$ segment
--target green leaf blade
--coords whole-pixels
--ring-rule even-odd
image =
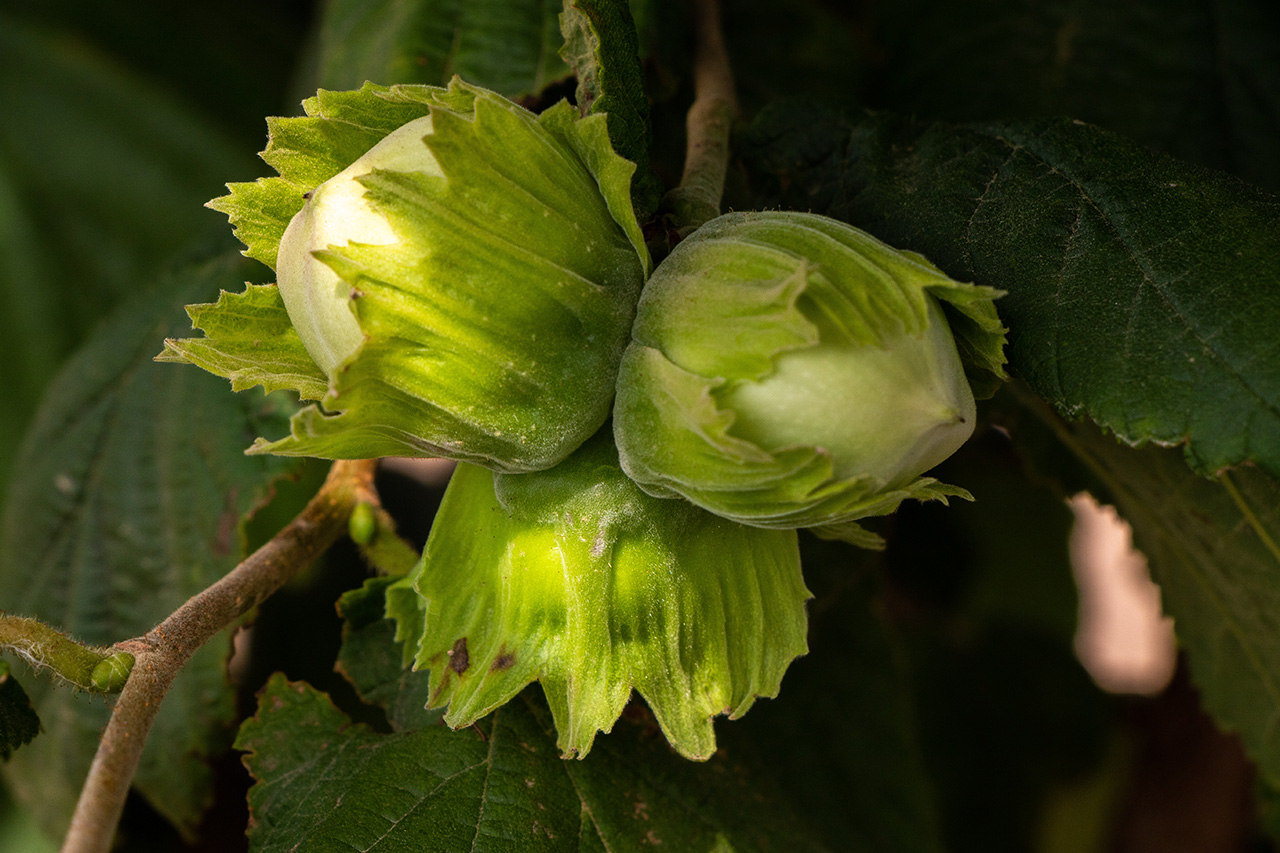
[[[246,264],[233,257],[175,272],[159,293],[139,298],[117,313],[67,365],[43,406],[20,453],[20,475],[12,483],[0,535],[0,578],[3,609],[41,618],[85,642],[104,646],[145,633],[181,604],[235,566],[241,556],[240,522],[262,501],[271,482],[290,468],[281,460],[251,460],[242,454],[251,432],[267,423],[282,424],[292,407],[278,398],[238,398],[229,394],[223,382],[186,367],[152,364],[151,356],[164,334],[184,325],[180,305],[242,281]],[[211,776],[205,760],[226,747],[235,704],[223,670],[230,646],[223,640],[205,645],[186,666],[162,707],[135,782],[140,791],[184,831],[192,831],[211,795]],[[54,835],[64,830],[110,709],[103,701],[32,681],[32,702],[45,720],[46,735],[14,756],[4,772],[12,791]]]
[[[1274,8],[1242,0],[1219,3],[1139,3],[1120,6],[1102,1],[1001,4],[976,15],[971,5],[953,0],[914,0],[893,5],[881,21],[881,36],[890,47],[881,103],[932,120],[966,121],[1067,114],[1115,130],[1163,152],[1210,167],[1224,169],[1270,189],[1280,189],[1274,128],[1280,112],[1280,68],[1275,61],[1274,45],[1280,37],[1280,17]]]
[[[661,186],[648,167],[652,135],[649,120],[649,108],[639,56],[640,46],[635,21],[625,0],[575,0],[567,3],[560,17],[560,27],[564,34],[564,46],[559,51],[578,78],[576,103],[584,115],[607,114],[610,140],[618,154],[637,165],[632,193],[638,219],[644,223],[656,208]]]
[[[342,0],[327,4],[320,31],[319,84],[327,89],[355,88],[364,82],[446,84],[453,74],[512,98],[539,95],[548,85],[568,76],[570,71],[557,54],[561,39],[555,22],[559,4],[522,0],[413,0],[409,2]]]
[[[245,763],[259,780],[249,795],[255,822],[250,834],[252,851],[321,849],[321,844],[343,843],[345,849],[367,851],[391,832],[406,850],[412,844],[439,849],[467,849],[477,836],[470,817],[453,811],[454,805],[481,800],[485,781],[483,769],[489,748],[476,736],[437,748],[450,735],[445,729],[430,729],[389,738],[356,725],[329,703],[328,698],[303,684],[292,684],[276,674],[264,690],[259,715],[245,722],[234,745],[249,752]],[[311,846],[299,845],[310,838]]]
[[[754,774],[743,762],[721,755],[705,765],[692,764],[673,754],[657,737],[653,718],[630,714],[582,761],[560,759],[552,714],[545,704],[528,691],[475,725],[454,732],[421,719],[408,726],[396,725],[385,735],[354,725],[321,694],[276,675],[260,697],[258,714],[243,725],[236,747],[250,751],[246,761],[256,781],[249,795],[255,821],[249,830],[251,851],[322,850],[339,841],[349,850],[494,851],[643,853],[660,843],[692,851],[814,851],[823,850],[785,804],[775,804],[768,777]],[[391,628],[368,620],[383,592],[377,580],[349,596],[347,640],[341,655],[344,670],[356,685],[382,684],[377,700],[385,709],[408,708],[429,678],[426,672],[404,672],[397,688],[390,687],[387,653],[366,642]],[[743,809],[747,802],[770,802],[769,809]]]
[[[1280,200],[1232,179],[1153,154],[1103,130],[1067,120],[956,126],[923,124],[887,116],[851,119],[795,105],[757,123],[750,160],[767,185],[760,202],[812,208],[866,228],[892,244],[920,251],[955,276],[1008,291],[998,308],[1010,330],[1008,354],[1011,369],[1067,417],[1086,415],[1131,443],[1184,444],[1189,464],[1204,474],[1252,460],[1268,472],[1280,473],[1280,374],[1271,368],[1280,357],[1280,297],[1271,272],[1280,267]]]
[[[0,299],[0,356],[8,372],[6,404],[0,411],[0,481],[5,478],[44,388],[68,354],[89,334],[94,324],[161,262],[184,250],[194,235],[219,233],[218,218],[199,208],[228,176],[253,170],[253,158],[240,154],[225,133],[166,90],[133,74],[119,62],[64,30],[38,26],[7,8],[0,16],[0,110],[6,117],[0,132]]]

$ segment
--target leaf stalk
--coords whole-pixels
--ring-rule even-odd
[[[89,646],[76,641],[35,618],[0,613],[0,648],[12,652],[34,667],[48,671],[79,689],[95,692],[118,692],[118,685],[114,690],[103,689],[103,679],[95,679],[94,674],[100,665],[114,658],[122,663],[127,663],[121,658],[116,658],[112,651]]]

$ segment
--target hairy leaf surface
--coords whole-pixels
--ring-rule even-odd
[[[236,747],[250,751],[245,761],[257,781],[249,796],[255,820],[250,832],[251,851],[316,851],[340,848],[355,851],[566,851],[648,851],[658,844],[689,851],[823,850],[771,796],[775,793],[730,756],[719,756],[707,765],[693,765],[668,751],[653,721],[642,716],[620,723],[584,761],[561,760],[549,709],[529,690],[470,729],[454,732],[420,719],[387,735],[353,723],[322,694],[277,675],[261,695],[258,715],[243,725]],[[427,673],[409,673],[402,682],[407,693],[418,696]],[[363,665],[346,649],[346,668]]]
[[[406,666],[412,658],[395,639],[395,624],[384,617],[386,588],[398,579],[393,577],[379,577],[367,581],[362,588],[345,593],[338,602],[338,611],[344,620],[343,639],[336,667],[352,685],[365,702],[383,708],[393,729],[403,731],[425,728],[438,722],[443,714],[441,709],[426,710],[430,696],[430,680],[426,673],[414,672]]]
[[[0,17],[0,171],[0,355],[6,367],[6,403],[0,410],[0,481],[4,477],[41,392],[62,361],[98,319],[161,259],[169,257],[195,234],[217,231],[219,219],[199,207],[229,176],[253,169],[252,158],[238,155],[223,134],[159,88],[134,76],[109,58],[60,32],[31,25],[5,12]]]
[[[339,0],[327,4],[320,32],[319,86],[336,89],[356,88],[366,81],[382,84],[417,83],[444,85],[455,74],[470,82],[514,98],[536,94],[572,73],[558,54],[562,41],[558,24],[559,3],[532,0]]]
[[[750,134],[747,157],[760,187],[759,206],[776,205],[825,213],[868,230],[892,245],[921,252],[953,277],[1008,290],[997,308],[1009,331],[1009,368],[1065,416],[1087,416],[1131,443],[1185,444],[1187,463],[1203,474],[1248,461],[1276,475],[1280,469],[1280,199],[1223,175],[1152,153],[1103,130],[1066,119],[957,126],[925,123],[889,116],[851,118],[794,103],[760,118]]]
[[[278,397],[229,394],[223,381],[189,367],[155,364],[150,360],[163,336],[184,326],[181,304],[239,285],[251,265],[232,256],[181,270],[163,282],[157,293],[134,300],[117,313],[67,365],[51,389],[23,445],[0,532],[0,608],[43,619],[85,642],[103,646],[143,634],[186,600],[234,567],[241,557],[240,523],[263,499],[271,480],[290,469],[287,460],[244,457],[244,443],[268,421],[280,428],[293,406]],[[226,726],[235,710],[222,670],[230,645],[217,639],[201,649],[183,671],[165,701],[143,757],[136,784],[161,813],[188,830],[194,827],[211,794],[206,758],[227,744]],[[45,724],[45,734],[15,755],[3,773],[13,792],[55,835],[64,829],[109,711],[104,699],[55,687],[43,679],[28,679],[33,702]]]
[[[887,5],[879,35],[888,56],[878,103],[934,120],[977,120],[1064,114],[1104,126],[1168,153],[1211,167],[1225,169],[1270,189],[1280,189],[1280,144],[1276,132],[1280,112],[1280,6],[1248,0],[1151,0],[1129,3],[1089,0],[1029,1],[975,4],[966,0],[912,0]]]
[[[648,167],[651,136],[649,109],[639,57],[640,45],[635,23],[625,0],[576,0],[567,4],[559,20],[566,37],[561,53],[577,76],[576,103],[584,115],[607,113],[610,139],[619,155],[637,164],[632,193],[638,220],[643,223],[656,208],[662,185]]]

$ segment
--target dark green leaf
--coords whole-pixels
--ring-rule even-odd
[[[245,761],[257,782],[248,795],[254,819],[250,832],[251,851],[440,851],[643,851],[663,842],[683,851],[819,850],[726,759],[696,766],[668,752],[654,726],[625,722],[584,762],[559,759],[549,710],[527,692],[474,727],[453,732],[443,726],[383,735],[353,723],[322,694],[276,675],[261,696],[258,715],[244,724],[235,746],[250,752]]]
[[[444,712],[439,709],[428,711],[425,707],[430,697],[428,672],[415,672],[406,668],[401,645],[395,641],[395,624],[384,617],[386,587],[399,578],[384,577],[368,580],[362,588],[345,593],[338,602],[339,613],[345,619],[343,641],[336,667],[350,682],[364,701],[385,708],[390,726],[397,731],[411,731],[437,724]]]
[[[11,672],[8,662],[0,660],[0,758],[7,761],[13,752],[31,741],[40,731],[40,721],[25,691]]]
[[[792,665],[778,700],[759,704],[748,716],[721,730],[730,749],[749,748],[758,752],[768,771],[832,849],[890,853],[942,851],[936,812],[920,749],[916,710],[905,655],[896,631],[888,624],[862,563],[876,558],[845,545],[806,538],[802,541],[806,578],[819,594],[812,606],[811,652]]]
[[[561,54],[572,68],[578,79],[576,101],[583,114],[608,113],[609,134],[614,149],[625,158],[638,165],[633,179],[633,197],[638,219],[644,223],[656,208],[661,189],[656,177],[648,169],[650,144],[649,109],[639,57],[639,41],[634,20],[625,0],[573,0],[567,3],[559,21],[565,36]]]
[[[351,89],[369,81],[384,85],[403,83],[445,84],[455,74],[470,82],[513,98],[538,94],[549,85],[571,74],[557,53],[562,42],[557,22],[560,4],[534,0],[354,0],[336,0],[327,5],[320,33],[319,85],[324,88]]]
[[[284,459],[244,457],[245,444],[261,429],[280,429],[294,405],[276,397],[230,395],[224,381],[189,367],[152,363],[161,339],[187,325],[180,306],[241,283],[250,264],[233,256],[183,269],[161,282],[157,293],[136,299],[119,310],[68,364],[51,389],[23,445],[0,531],[0,608],[40,618],[89,643],[104,645],[143,634],[192,595],[226,573],[242,557],[241,522],[260,503],[271,481],[291,466]],[[211,796],[205,758],[226,745],[225,727],[235,710],[222,670],[230,646],[225,640],[209,643],[189,663],[166,698],[135,783],[161,813],[190,830]],[[109,709],[102,699],[58,689],[43,680],[31,683],[33,702],[45,723],[47,734],[14,756],[4,773],[15,794],[54,833],[60,832],[73,807]]]
[[[245,760],[257,782],[249,796],[255,820],[250,836],[253,851],[298,850],[415,851],[640,851],[665,842],[671,849],[715,851],[821,850],[799,826],[766,777],[753,776],[731,751],[701,765],[683,760],[668,749],[655,720],[637,707],[623,718],[584,761],[561,760],[550,710],[536,693],[527,691],[474,726],[454,732],[433,723],[436,715],[423,712],[428,672],[403,672],[390,621],[381,618],[385,580],[375,580],[342,598],[347,625],[339,666],[366,699],[386,707],[394,733],[381,735],[353,723],[313,689],[275,677],[261,697],[258,715],[244,724],[236,746],[251,753]]]
[[[1170,154],[1235,174],[1275,190],[1280,184],[1280,5],[1252,0],[1147,0],[1122,4],[1103,0],[1023,0],[977,3],[966,0],[910,0],[886,5],[880,36],[888,56],[875,103],[930,119],[970,121],[1065,114],[1107,127]]]
[[[1188,472],[1176,451],[1156,448],[1135,449],[1123,446],[1089,425],[1054,423],[1061,436],[1108,486],[1119,511],[1133,526],[1136,545],[1148,556],[1154,579],[1160,584],[1165,612],[1173,617],[1179,642],[1188,652],[1192,675],[1207,708],[1223,727],[1236,731],[1270,785],[1280,782],[1280,630],[1273,615],[1280,610],[1280,483],[1251,465],[1223,473],[1213,481]]]
[[[200,208],[227,178],[253,170],[252,157],[237,154],[222,134],[159,89],[135,77],[87,45],[59,32],[40,29],[0,12],[0,170],[0,324],[0,358],[7,370],[6,403],[0,413],[0,480],[4,476],[41,391],[67,353],[82,339],[93,323],[162,260],[187,244],[191,235],[218,228],[218,218]]]
[[[749,135],[746,155],[761,188],[758,204],[814,210],[861,226],[892,245],[921,252],[956,278],[1006,289],[997,307],[1009,330],[1009,367],[1064,415],[1085,415],[1130,442],[1185,443],[1188,463],[1204,474],[1247,461],[1280,474],[1280,296],[1274,272],[1280,268],[1280,200],[1232,179],[1152,153],[1098,128],[1067,120],[957,126],[928,124],[887,116],[850,119],[795,103],[762,116]]]
[[[165,89],[236,135],[237,143],[245,152],[260,142],[261,117],[280,109],[283,94],[290,86],[312,12],[308,2],[261,3],[244,0],[216,4],[194,3],[175,4],[167,0],[126,0],[108,5],[95,0],[7,0],[3,7],[15,17],[59,31],[58,41],[79,53],[97,53],[151,81],[161,82]]]

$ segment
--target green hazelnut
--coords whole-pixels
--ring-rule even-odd
[[[619,378],[614,427],[623,469],[651,495],[683,497],[711,511],[743,523],[768,527],[815,527],[868,544],[872,541],[851,522],[891,511],[906,497],[939,498],[966,493],[920,476],[955,452],[971,436],[975,423],[974,381],[986,392],[1003,376],[1003,331],[993,306],[997,291],[953,281],[920,256],[892,248],[846,224],[810,213],[733,213],[711,221],[685,239],[657,269],[645,288]]]
[[[741,379],[716,396],[721,406],[737,414],[731,433],[772,452],[791,447],[811,446],[825,450],[831,456],[835,478],[870,477],[890,487],[906,484],[953,454],[973,434],[976,405],[946,320],[935,299],[928,297],[928,325],[920,336],[901,332],[886,336],[879,345],[860,345],[819,324],[819,345],[784,351],[777,356],[773,371],[760,379]],[[850,400],[875,402],[851,409]]]
[[[205,339],[167,341],[164,360],[192,362],[232,380],[234,388],[291,389],[314,403],[294,415],[289,437],[255,443],[250,452],[346,459],[392,456],[445,456],[503,471],[537,471],[553,466],[594,434],[609,416],[619,363],[650,260],[630,199],[634,165],[613,151],[604,114],[585,117],[564,101],[536,115],[504,97],[456,79],[448,87],[367,85],[355,92],[321,92],[305,103],[306,117],[271,120],[272,141],[264,155],[281,176],[230,187],[231,194],[210,204],[229,214],[249,254],[276,268],[278,283],[223,296],[216,305],[188,306]]]

